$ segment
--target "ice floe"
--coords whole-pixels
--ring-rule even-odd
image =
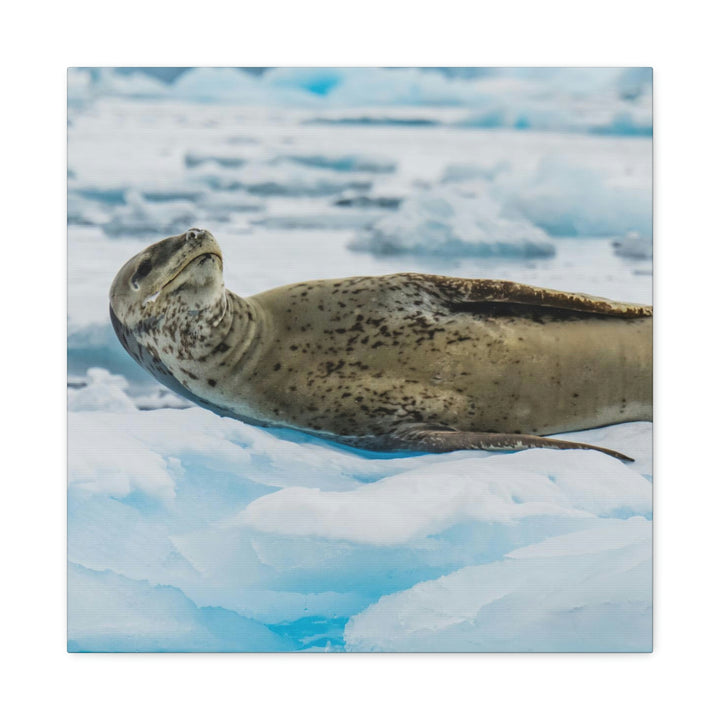
[[[130,385],[123,375],[114,375],[104,368],[89,368],[86,374],[86,378],[76,383],[76,388],[68,387],[68,411],[110,411],[125,412],[135,409],[135,405],[125,391]]]
[[[345,632],[347,649],[358,651],[590,651],[650,651],[652,647],[652,533],[651,524],[643,518],[631,518],[625,521],[603,520],[591,529],[563,535],[507,553],[505,559],[489,564],[465,568],[438,579],[419,584],[403,592],[385,597],[348,621]]]
[[[633,259],[643,260],[652,259],[653,253],[653,248],[652,237],[649,235],[643,235],[637,232],[628,232],[624,237],[613,241],[613,247],[616,254],[622,257]]]
[[[110,571],[96,572],[72,563],[68,570],[68,650],[75,652],[238,652],[272,652],[294,649],[293,644],[269,630],[265,625],[218,607],[198,607],[176,588],[151,584],[145,581],[134,581]]]
[[[184,200],[176,200],[159,203],[147,202],[139,192],[130,190],[126,194],[126,204],[117,207],[111,215],[109,220],[101,226],[108,236],[150,236],[155,235],[166,236],[178,234],[192,226],[197,219],[198,212],[196,206],[192,202]]]
[[[550,157],[542,159],[533,175],[525,177],[505,174],[499,176],[496,191],[503,199],[503,204],[550,234],[558,236],[585,236],[598,237],[637,232],[646,234],[651,231],[652,213],[652,191],[649,177],[616,177],[599,168],[586,167],[579,163]]]
[[[290,155],[285,158],[278,158],[281,160],[285,159],[303,166],[333,170],[341,172],[388,173],[394,172],[397,166],[393,159],[367,155],[340,155],[336,156],[319,154],[313,155]]]
[[[441,473],[433,466],[408,471],[350,491],[332,492],[309,488],[293,487],[261,498],[251,503],[237,520],[258,530],[285,535],[319,537],[378,545],[397,545],[436,535],[454,525],[469,521],[489,523],[513,523],[531,517],[544,516],[581,518],[631,513],[650,513],[652,492],[650,481],[597,452],[533,450],[505,457],[470,457],[460,460],[444,460]]]
[[[359,236],[350,244],[351,249],[367,251],[379,254],[416,254],[444,256],[515,257],[551,257],[554,253],[554,247],[543,230],[522,219],[503,216],[501,207],[489,197],[469,197],[451,190],[434,190],[418,193],[405,200],[399,212],[381,219],[368,233]]]
[[[467,451],[443,455],[382,456],[354,451],[288,431],[269,431],[218,417],[200,409],[110,412],[99,409],[69,413],[69,553],[72,561],[95,571],[110,570],[129,579],[176,587],[198,606],[219,606],[253,619],[285,625],[284,636],[307,632],[302,623],[312,620],[323,639],[333,623],[343,623],[381,597],[478,563],[501,562],[504,555],[555,536],[597,528],[609,520],[650,514],[652,484],[636,468],[595,452],[534,450],[510,455]],[[628,453],[649,445],[650,424],[636,423],[635,441],[620,427],[592,431],[574,434],[589,443],[603,440]],[[520,565],[514,583],[525,577],[525,565]],[[343,644],[335,628],[333,645]]]
[[[330,196],[346,190],[368,190],[372,185],[371,181],[351,176],[345,176],[312,168],[299,168],[293,164],[276,164],[252,163],[236,171],[220,169],[214,172],[206,172],[197,175],[198,180],[206,184],[213,190],[229,191],[242,189],[251,194],[261,196],[312,197]]]

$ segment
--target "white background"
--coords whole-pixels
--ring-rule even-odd
[[[0,710],[6,717],[152,718],[287,717],[475,717],[628,718],[662,711],[670,716],[707,717],[718,711],[715,687],[718,643],[717,573],[719,491],[717,413],[720,400],[716,343],[719,322],[718,219],[719,120],[717,26],[708,3],[691,0],[671,7],[649,2],[567,2],[443,3],[431,6],[416,2],[278,2],[249,8],[241,2],[156,3],[127,1],[122,3],[79,2],[18,4],[4,11],[2,54],[2,251],[0,263],[3,397],[3,449],[11,462],[3,462],[0,520],[3,577],[1,646],[4,665]],[[652,65],[655,69],[656,430],[655,651],[652,655],[390,655],[383,656],[265,655],[67,655],[65,647],[65,72],[73,65]]]

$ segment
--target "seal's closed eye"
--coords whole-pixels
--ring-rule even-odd
[[[139,266],[137,270],[133,276],[131,280],[131,284],[138,290],[138,282],[148,275],[152,268],[152,264],[151,260],[146,258]]]

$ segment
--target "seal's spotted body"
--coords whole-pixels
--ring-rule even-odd
[[[219,247],[209,233],[192,229],[185,235],[161,241],[128,262],[118,274],[111,291],[111,311],[116,332],[129,352],[162,382],[216,412],[258,424],[291,427],[365,448],[442,451],[463,448],[502,449],[579,446],[538,436],[651,417],[652,315],[651,308],[499,281],[465,280],[416,273],[302,282],[243,299],[223,288]]]

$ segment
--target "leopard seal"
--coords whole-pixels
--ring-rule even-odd
[[[110,314],[117,337],[133,358],[166,386],[213,412],[262,426],[292,428],[344,444],[372,450],[442,452],[460,449],[511,450],[540,447],[597,449],[621,459],[631,459],[612,450],[542,436],[635,420],[650,420],[652,415],[652,307],[496,280],[466,279],[410,273],[301,282],[243,298],[224,288],[222,252],[211,232],[194,228],[149,246],[122,266],[110,289]]]

